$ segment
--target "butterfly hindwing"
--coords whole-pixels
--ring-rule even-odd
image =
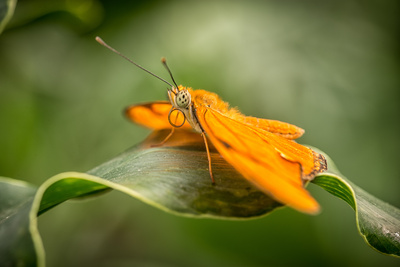
[[[240,116],[241,118],[240,119],[243,123],[252,125],[260,129],[262,129],[268,132],[274,133],[280,136],[291,140],[296,139],[302,136],[304,132],[305,131],[301,128],[296,126],[288,123],[275,120],[263,119],[254,117],[246,116]]]

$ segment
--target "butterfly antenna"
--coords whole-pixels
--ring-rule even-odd
[[[170,70],[166,62],[166,58],[162,57],[161,60],[162,63],[167,70],[173,82],[178,90],[179,90],[178,87],[177,83],[175,81],[171,71]]]
[[[95,39],[96,39],[96,41],[107,48],[125,59],[139,68],[150,74],[160,80],[167,84],[171,87],[173,87],[172,84],[148,70],[143,67],[127,57],[104,42],[101,38],[97,36]],[[175,81],[174,82],[175,84]]]

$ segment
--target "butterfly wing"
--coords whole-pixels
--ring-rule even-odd
[[[298,210],[309,213],[315,213],[319,211],[319,205],[304,188],[304,180],[310,179],[317,173],[325,169],[326,165],[325,161],[322,156],[308,148],[275,134],[231,118],[212,108],[202,105],[195,105],[197,118],[210,140],[224,158],[247,179],[279,201]]]
[[[129,119],[138,124],[144,126],[148,128],[157,130],[164,129],[172,128],[173,127],[168,120],[168,116],[172,106],[169,101],[156,101],[158,102],[153,102],[136,105],[132,105],[125,109],[125,114]],[[179,125],[183,118],[182,114],[177,112],[171,113],[171,118],[177,120],[177,124]],[[187,129],[191,129],[191,126],[187,122],[180,128]]]

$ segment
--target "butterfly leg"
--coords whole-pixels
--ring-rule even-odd
[[[151,147],[156,147],[161,146],[167,142],[168,140],[173,134],[175,130],[174,126],[171,130],[171,131],[160,143],[151,145]]]
[[[212,171],[211,162],[211,156],[209,150],[208,144],[205,133],[203,132],[202,131],[201,135],[203,138],[205,145],[208,159],[209,167],[209,172],[212,182],[212,184],[215,184],[215,182]]]

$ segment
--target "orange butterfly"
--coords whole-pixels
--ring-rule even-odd
[[[315,175],[327,169],[327,164],[324,156],[294,141],[303,134],[304,130],[294,125],[274,120],[262,119],[243,115],[236,108],[230,108],[228,103],[221,100],[217,94],[202,90],[196,90],[182,86],[177,86],[166,64],[165,59],[163,61],[176,87],[135,63],[104,43],[100,38],[96,37],[97,41],[128,60],[135,65],[170,85],[168,92],[169,101],[160,101],[144,104],[131,106],[126,109],[126,115],[134,122],[152,129],[158,129],[173,128],[166,140],[173,134],[175,127],[191,128],[202,135],[205,143],[209,164],[210,177],[214,181],[211,169],[211,162],[208,148],[207,137],[223,157],[229,163],[247,179],[278,201],[300,211],[308,213],[318,213],[319,205],[304,187],[305,183],[313,179]]]

